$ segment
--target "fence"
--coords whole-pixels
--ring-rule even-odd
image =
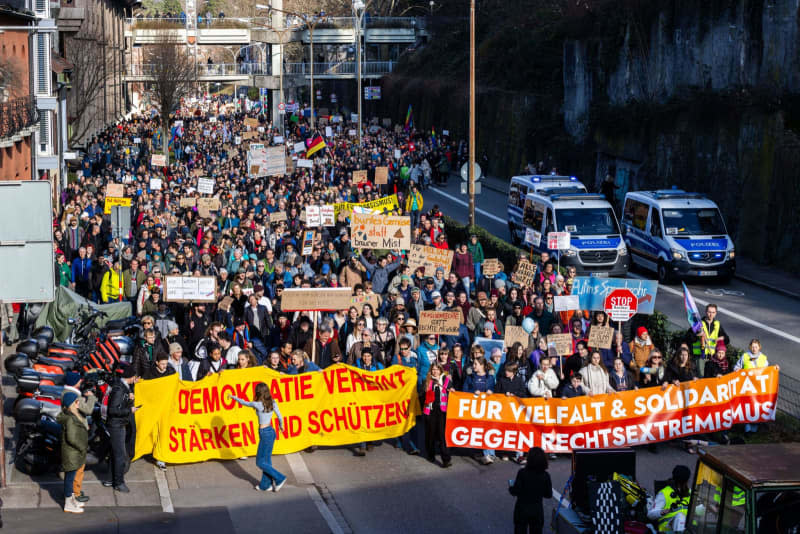
[[[213,64],[201,63],[197,65],[197,77],[214,77],[260,75],[271,75],[271,63],[252,63],[244,62],[233,64]],[[150,64],[132,64],[127,66],[127,70],[126,74],[129,76],[148,77],[155,77],[160,71],[159,65]]]
[[[777,405],[779,410],[799,420],[800,420],[800,380],[790,376],[783,372],[780,372],[779,385],[779,391]]]
[[[0,138],[6,138],[12,136],[24,128],[31,126],[37,121],[36,112],[33,98],[17,98],[0,103]]]
[[[314,62],[314,76],[355,76],[357,73],[357,62],[351,61],[343,62]],[[367,61],[362,63],[362,76],[367,76],[382,75],[391,73],[397,62],[393,61]],[[284,73],[288,75],[311,75],[311,67],[309,63],[285,63]]]

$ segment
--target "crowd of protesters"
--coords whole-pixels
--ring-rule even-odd
[[[447,234],[439,206],[431,205],[421,193],[428,184],[446,181],[462,150],[447,138],[369,122],[361,148],[350,131],[355,125],[329,117],[313,131],[307,117],[292,115],[276,126],[262,114],[216,98],[185,101],[173,118],[170,140],[158,135],[155,114],[135,115],[96,136],[91,142],[77,179],[64,191],[54,223],[57,282],[96,302],[129,301],[145,329],[132,361],[135,376],[150,379],[177,373],[184,380],[195,380],[229,369],[263,365],[281,373],[309,373],[341,362],[370,371],[398,365],[416,368],[424,423],[395,442],[410,454],[420,454],[419,444],[431,462],[438,451],[443,468],[452,464],[444,439],[447,398],[452,390],[550,398],[602,394],[663,385],[731,372],[725,352],[729,339],[710,304],[701,333],[690,332],[676,354],[664,354],[641,326],[628,339],[618,330],[609,349],[589,347],[588,335],[591,325],[611,326],[603,311],[554,312],[554,296],[570,294],[576,273],[573,267],[560,273],[546,253],[537,261],[533,285],[519,285],[511,268],[493,275],[483,275],[484,249],[477,235],[456,243]],[[355,250],[350,242],[348,213],[339,213],[334,226],[319,227],[310,254],[302,255],[305,206],[375,200],[396,193],[398,202],[390,214],[411,215],[414,243],[455,250],[452,269],[410,270],[403,250]],[[247,143],[273,145],[280,135],[289,155],[295,143],[322,136],[327,146],[312,156],[313,168],[293,168],[284,176],[251,177],[247,155]],[[281,311],[282,291],[293,288],[350,287],[364,303],[320,315]],[[216,302],[166,302],[162,291],[165,276],[216,276]],[[132,200],[131,236],[113,239],[109,216],[102,211],[107,184],[121,183]],[[417,328],[422,310],[458,310],[463,316],[458,335],[420,335]],[[221,209],[202,215],[197,207],[181,207],[181,199],[203,197],[197,190],[199,177],[213,178]],[[568,332],[573,338],[573,355],[554,356],[544,336]],[[507,326],[523,326],[529,333],[529,344],[498,345]],[[768,365],[756,339],[736,368]],[[150,156],[169,142],[172,156],[168,168],[153,168]],[[389,167],[388,184],[375,185],[375,167]],[[499,457],[489,449],[475,458],[488,465]],[[353,184],[353,171],[367,169],[368,181]],[[368,442],[353,449],[360,457],[373,447]],[[271,222],[270,214],[285,212],[285,220]],[[151,178],[162,179],[161,190],[153,190]],[[510,458],[524,464],[522,454]]]

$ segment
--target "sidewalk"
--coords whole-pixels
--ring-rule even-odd
[[[737,265],[736,278],[763,288],[777,292],[792,298],[800,299],[800,277],[784,271],[777,267],[760,265],[748,258],[737,256],[736,261]],[[507,195],[508,194],[509,180],[488,176],[483,176],[480,181],[485,188]]]

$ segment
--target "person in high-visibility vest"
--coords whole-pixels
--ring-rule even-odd
[[[761,353],[761,343],[756,337],[750,342],[748,351],[744,352],[736,364],[734,368],[735,371],[754,368],[763,368],[769,366],[769,362],[765,354]],[[745,424],[745,432],[757,432],[758,428],[758,424],[749,424]]]
[[[688,334],[689,339],[692,343],[693,360],[698,371],[699,376],[704,376],[705,360],[715,354],[717,339],[723,339],[726,346],[730,344],[730,339],[721,324],[716,318],[718,309],[716,304],[708,304],[706,307],[706,315],[701,322],[701,328],[700,332],[696,333],[690,328]]]
[[[691,494],[688,483],[691,475],[690,469],[683,465],[678,465],[673,468],[672,477],[668,485],[658,492],[648,513],[648,518],[656,522],[659,532],[683,532]]]

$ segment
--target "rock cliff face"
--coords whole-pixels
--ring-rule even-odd
[[[629,13],[615,40],[606,34],[592,33],[564,41],[564,128],[578,145],[595,148],[594,181],[599,181],[610,171],[624,191],[673,185],[708,194],[720,204],[740,252],[760,261],[781,263],[800,271],[800,256],[794,252],[800,243],[800,218],[795,207],[800,199],[800,146],[797,99],[800,94],[800,0],[739,0],[689,3],[676,0],[659,2],[658,9],[648,17]]]

